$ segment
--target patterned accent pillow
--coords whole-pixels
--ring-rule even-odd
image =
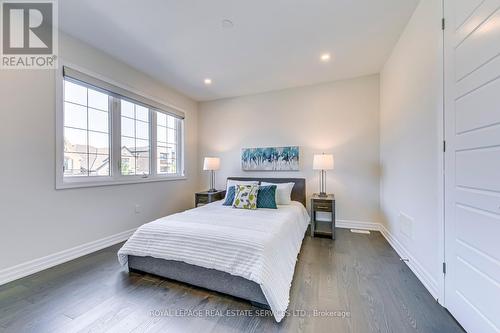
[[[222,204],[225,206],[232,206],[234,201],[235,195],[235,186],[230,186],[227,191],[227,192],[224,203]]]
[[[257,208],[257,198],[259,186],[257,185],[236,185],[236,192],[234,201],[233,206],[234,208],[251,209],[253,210]]]
[[[269,186],[260,186],[258,191],[257,200],[257,208],[264,208],[277,209],[276,198],[276,192],[277,186],[275,185],[271,185]]]

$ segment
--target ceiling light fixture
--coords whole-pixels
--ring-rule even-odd
[[[212,84],[212,80],[209,78],[205,78],[204,81],[205,85],[211,85]]]
[[[326,53],[322,54],[320,58],[322,60],[320,61],[327,62],[331,59],[331,57],[330,53]]]
[[[222,28],[226,29],[230,29],[233,28],[234,24],[231,20],[227,19],[223,19],[225,20],[222,20]]]

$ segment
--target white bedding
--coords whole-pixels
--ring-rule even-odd
[[[127,262],[128,255],[141,256],[149,256],[162,259],[182,261],[186,263],[219,270],[251,280],[259,284],[269,304],[275,318],[279,322],[284,317],[289,301],[289,294],[296,261],[309,220],[309,215],[301,203],[295,202],[277,209],[260,209],[254,210],[238,209],[222,205],[222,200],[204,206],[162,218],[142,226],[134,233],[118,252],[119,261],[124,266]]]

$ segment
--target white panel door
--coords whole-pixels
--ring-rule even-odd
[[[445,33],[445,131],[447,148],[445,160],[445,254],[447,271],[445,277],[445,305],[448,309],[469,333],[479,333],[500,332],[500,0],[445,0],[445,13],[447,25]]]

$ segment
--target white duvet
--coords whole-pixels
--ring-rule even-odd
[[[204,206],[162,218],[142,226],[134,233],[118,252],[119,261],[124,266],[127,262],[128,255],[147,256],[164,259],[181,261],[186,263],[219,270],[254,281],[260,285],[277,322],[284,317],[289,301],[289,294],[297,258],[309,219],[308,213],[301,203],[293,202],[289,205],[278,206],[278,209],[259,209],[255,210],[237,209],[222,205],[222,200]]]

